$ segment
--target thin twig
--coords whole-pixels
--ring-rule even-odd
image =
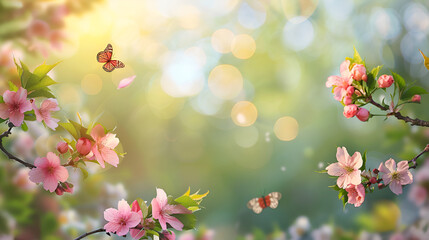
[[[417,160],[420,156],[429,151],[429,144],[428,144],[423,151],[418,154],[417,156],[407,162],[410,164],[412,163],[413,165],[408,168],[414,168],[414,170],[417,166]]]
[[[106,232],[106,230],[102,228],[100,228],[95,230],[84,234],[73,240],[79,240],[84,238],[88,236],[93,234],[102,232]]]
[[[398,119],[406,122],[411,123],[411,125],[416,126],[429,127],[429,121],[425,121],[417,118],[414,119],[407,116],[403,116],[400,112],[395,112],[390,114],[390,115],[394,116]],[[376,102],[370,97],[369,99],[369,103],[373,104],[373,105],[382,110],[385,111],[389,110],[389,108],[385,107],[380,104]]]
[[[37,167],[32,164],[27,162],[26,162],[8,152],[3,145],[3,138],[8,137],[11,133],[11,131],[14,126],[12,123],[8,123],[9,129],[1,134],[0,137],[0,149],[10,160],[14,160],[31,169]]]

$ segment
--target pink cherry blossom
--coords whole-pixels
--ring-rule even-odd
[[[108,133],[106,135],[104,128],[98,123],[91,131],[91,135],[95,142],[92,148],[92,153],[94,154],[95,158],[103,169],[105,166],[104,161],[116,167],[119,162],[119,158],[117,154],[113,149],[119,144],[119,140],[120,139],[116,138],[116,134]]]
[[[118,209],[111,208],[104,210],[104,219],[109,222],[103,228],[108,232],[115,233],[119,236],[125,235],[129,232],[130,228],[137,226],[141,221],[141,216],[139,213],[132,211],[128,203],[123,199],[118,202]]]
[[[340,66],[340,72],[341,76],[332,76],[328,77],[326,84],[326,87],[334,87],[333,89],[334,97],[337,101],[341,101],[346,94],[347,94],[347,90],[348,88],[351,84],[353,80],[351,77],[351,74],[349,70],[350,61],[346,59]]]
[[[397,166],[395,161],[392,159],[388,159],[385,163],[381,163],[378,170],[383,173],[383,181],[385,185],[389,185],[390,190],[397,195],[402,194],[402,185],[412,184],[413,180],[413,177],[409,170],[408,161],[403,161],[399,162]]]
[[[30,24],[27,29],[27,33],[28,37],[32,38],[37,37],[43,38],[47,38],[49,34],[50,30],[49,24],[42,20],[36,19],[30,23]]]
[[[353,103],[352,98],[348,95],[346,95],[343,99],[344,106],[345,105],[349,105]]]
[[[89,139],[82,137],[83,138],[79,138],[76,144],[76,149],[80,154],[84,156],[88,155],[91,151],[92,147],[92,144]]]
[[[32,108],[31,104],[29,100],[27,100],[27,90],[21,87],[20,87],[17,92],[6,90],[3,95],[4,103],[0,103],[0,118],[5,119],[9,118],[10,122],[16,126],[20,126],[24,119],[24,113],[31,110]]]
[[[181,205],[172,205],[168,204],[167,196],[164,190],[157,188],[157,197],[153,199],[151,203],[152,205],[152,214],[153,218],[158,220],[163,230],[167,230],[167,222],[175,229],[181,231],[184,225],[176,218],[170,215],[175,214],[190,214],[193,212]]]
[[[363,162],[360,152],[356,152],[350,157],[345,147],[338,147],[336,157],[338,161],[337,163],[330,164],[326,169],[329,175],[334,176],[338,176],[337,183],[338,187],[342,188],[346,188],[349,184],[358,185],[361,183],[361,176],[360,178],[361,170],[358,169],[362,166]]]
[[[363,185],[362,184],[356,185],[350,184],[346,189],[346,190],[348,193],[348,203],[350,204],[354,204],[355,207],[359,207],[364,202],[365,196],[365,189]]]
[[[370,115],[369,111],[367,109],[363,108],[359,108],[357,114],[356,112],[356,116],[359,120],[364,122],[368,120]]]
[[[130,234],[133,239],[139,239],[145,235],[145,230],[143,230],[142,225],[139,223],[135,228],[131,229],[130,230]],[[134,212],[138,213],[140,218],[140,223],[143,218],[143,215],[141,210],[140,205],[136,199],[132,204],[131,208],[132,212]]]
[[[37,167],[32,169],[29,173],[30,180],[36,183],[42,182],[44,186],[44,189],[54,193],[58,185],[58,182],[65,182],[68,178],[69,175],[67,169],[63,166],[61,166],[59,157],[55,154],[51,152],[48,152],[46,157],[41,158],[37,158],[33,164]]]
[[[364,80],[362,81],[367,81],[366,68],[361,64],[355,64],[352,69],[351,72],[352,78],[358,81]]]
[[[133,75],[133,76],[126,78],[125,78],[120,81],[118,86],[117,89],[119,89],[127,87],[133,82],[136,77],[136,75]]]
[[[383,75],[379,77],[377,81],[378,83],[378,87],[381,88],[386,88],[390,87],[393,83],[394,81],[393,76],[389,75]]]
[[[358,110],[358,109],[357,105],[353,104],[348,105],[344,106],[344,108],[343,115],[347,118],[351,118],[355,116],[357,114]]]
[[[34,110],[36,117],[36,121],[40,122],[44,121],[46,125],[47,126],[53,130],[55,130],[58,125],[59,120],[51,117],[51,112],[61,110],[59,109],[57,100],[52,98],[50,98],[43,101],[40,108],[37,108],[34,101],[32,103],[32,107]]]

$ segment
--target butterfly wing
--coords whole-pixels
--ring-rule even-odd
[[[104,51],[102,51],[97,54],[97,61],[102,63],[106,63],[111,60],[113,49],[111,44],[108,44]]]
[[[261,213],[263,209],[260,205],[259,200],[259,198],[255,198],[251,199],[247,204],[247,207],[252,210],[257,214]]]
[[[124,63],[120,62],[122,61],[116,60],[111,60],[111,62],[114,66],[116,68],[123,68],[125,67]]]
[[[269,194],[268,194],[270,201],[269,207],[273,209],[277,208],[279,203],[279,199],[280,200],[282,196],[280,192],[273,192]]]

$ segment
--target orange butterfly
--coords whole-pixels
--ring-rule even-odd
[[[107,72],[111,72],[116,68],[123,68],[126,66],[121,61],[117,60],[111,60],[113,51],[112,45],[110,44],[108,44],[104,51],[99,52],[97,55],[97,61],[101,63],[106,63],[103,65],[103,69]]]
[[[259,198],[254,198],[247,203],[247,207],[252,210],[257,214],[261,213],[263,209],[269,207],[273,209],[277,208],[280,200],[282,196],[280,192],[271,192],[273,193],[269,193],[266,197],[263,196]]]

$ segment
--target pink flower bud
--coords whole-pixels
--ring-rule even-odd
[[[89,139],[85,138],[79,138],[76,144],[76,148],[79,153],[84,156],[88,155],[91,151],[92,145]]]
[[[55,190],[55,193],[60,196],[64,194],[64,188],[61,186],[59,184]]]
[[[373,168],[373,172],[376,174],[380,173],[379,172],[379,170],[375,168],[374,170]]]
[[[363,108],[359,108],[356,114],[356,117],[360,120],[364,122],[368,120],[370,115],[369,111],[367,109]]]
[[[346,93],[348,96],[352,96],[355,91],[355,88],[353,86],[349,86],[348,88],[347,86]]]
[[[411,100],[413,102],[420,103],[421,99],[421,96],[416,94],[416,95],[413,96]]]
[[[373,177],[369,180],[371,184],[376,184],[377,182],[377,181],[376,177]]]
[[[65,154],[69,149],[69,145],[65,142],[62,141],[58,143],[56,147],[57,151],[61,154]]]
[[[379,190],[380,189],[384,188],[385,185],[383,183],[379,183],[378,186]]]
[[[343,100],[344,105],[348,105],[352,104],[352,98],[349,96],[345,96]]]
[[[386,88],[390,87],[393,83],[394,81],[393,76],[389,75],[383,75],[379,77],[377,81],[378,83],[378,87],[381,88]]]
[[[367,81],[366,68],[361,64],[355,64],[352,69],[351,72],[352,78],[358,81],[364,80],[362,81]]]
[[[66,182],[63,183],[63,188],[65,192],[70,193],[72,194],[73,192],[73,184]]]
[[[343,115],[347,118],[351,118],[355,116],[356,115],[358,111],[358,107],[354,104],[351,104],[346,106],[345,105]]]

